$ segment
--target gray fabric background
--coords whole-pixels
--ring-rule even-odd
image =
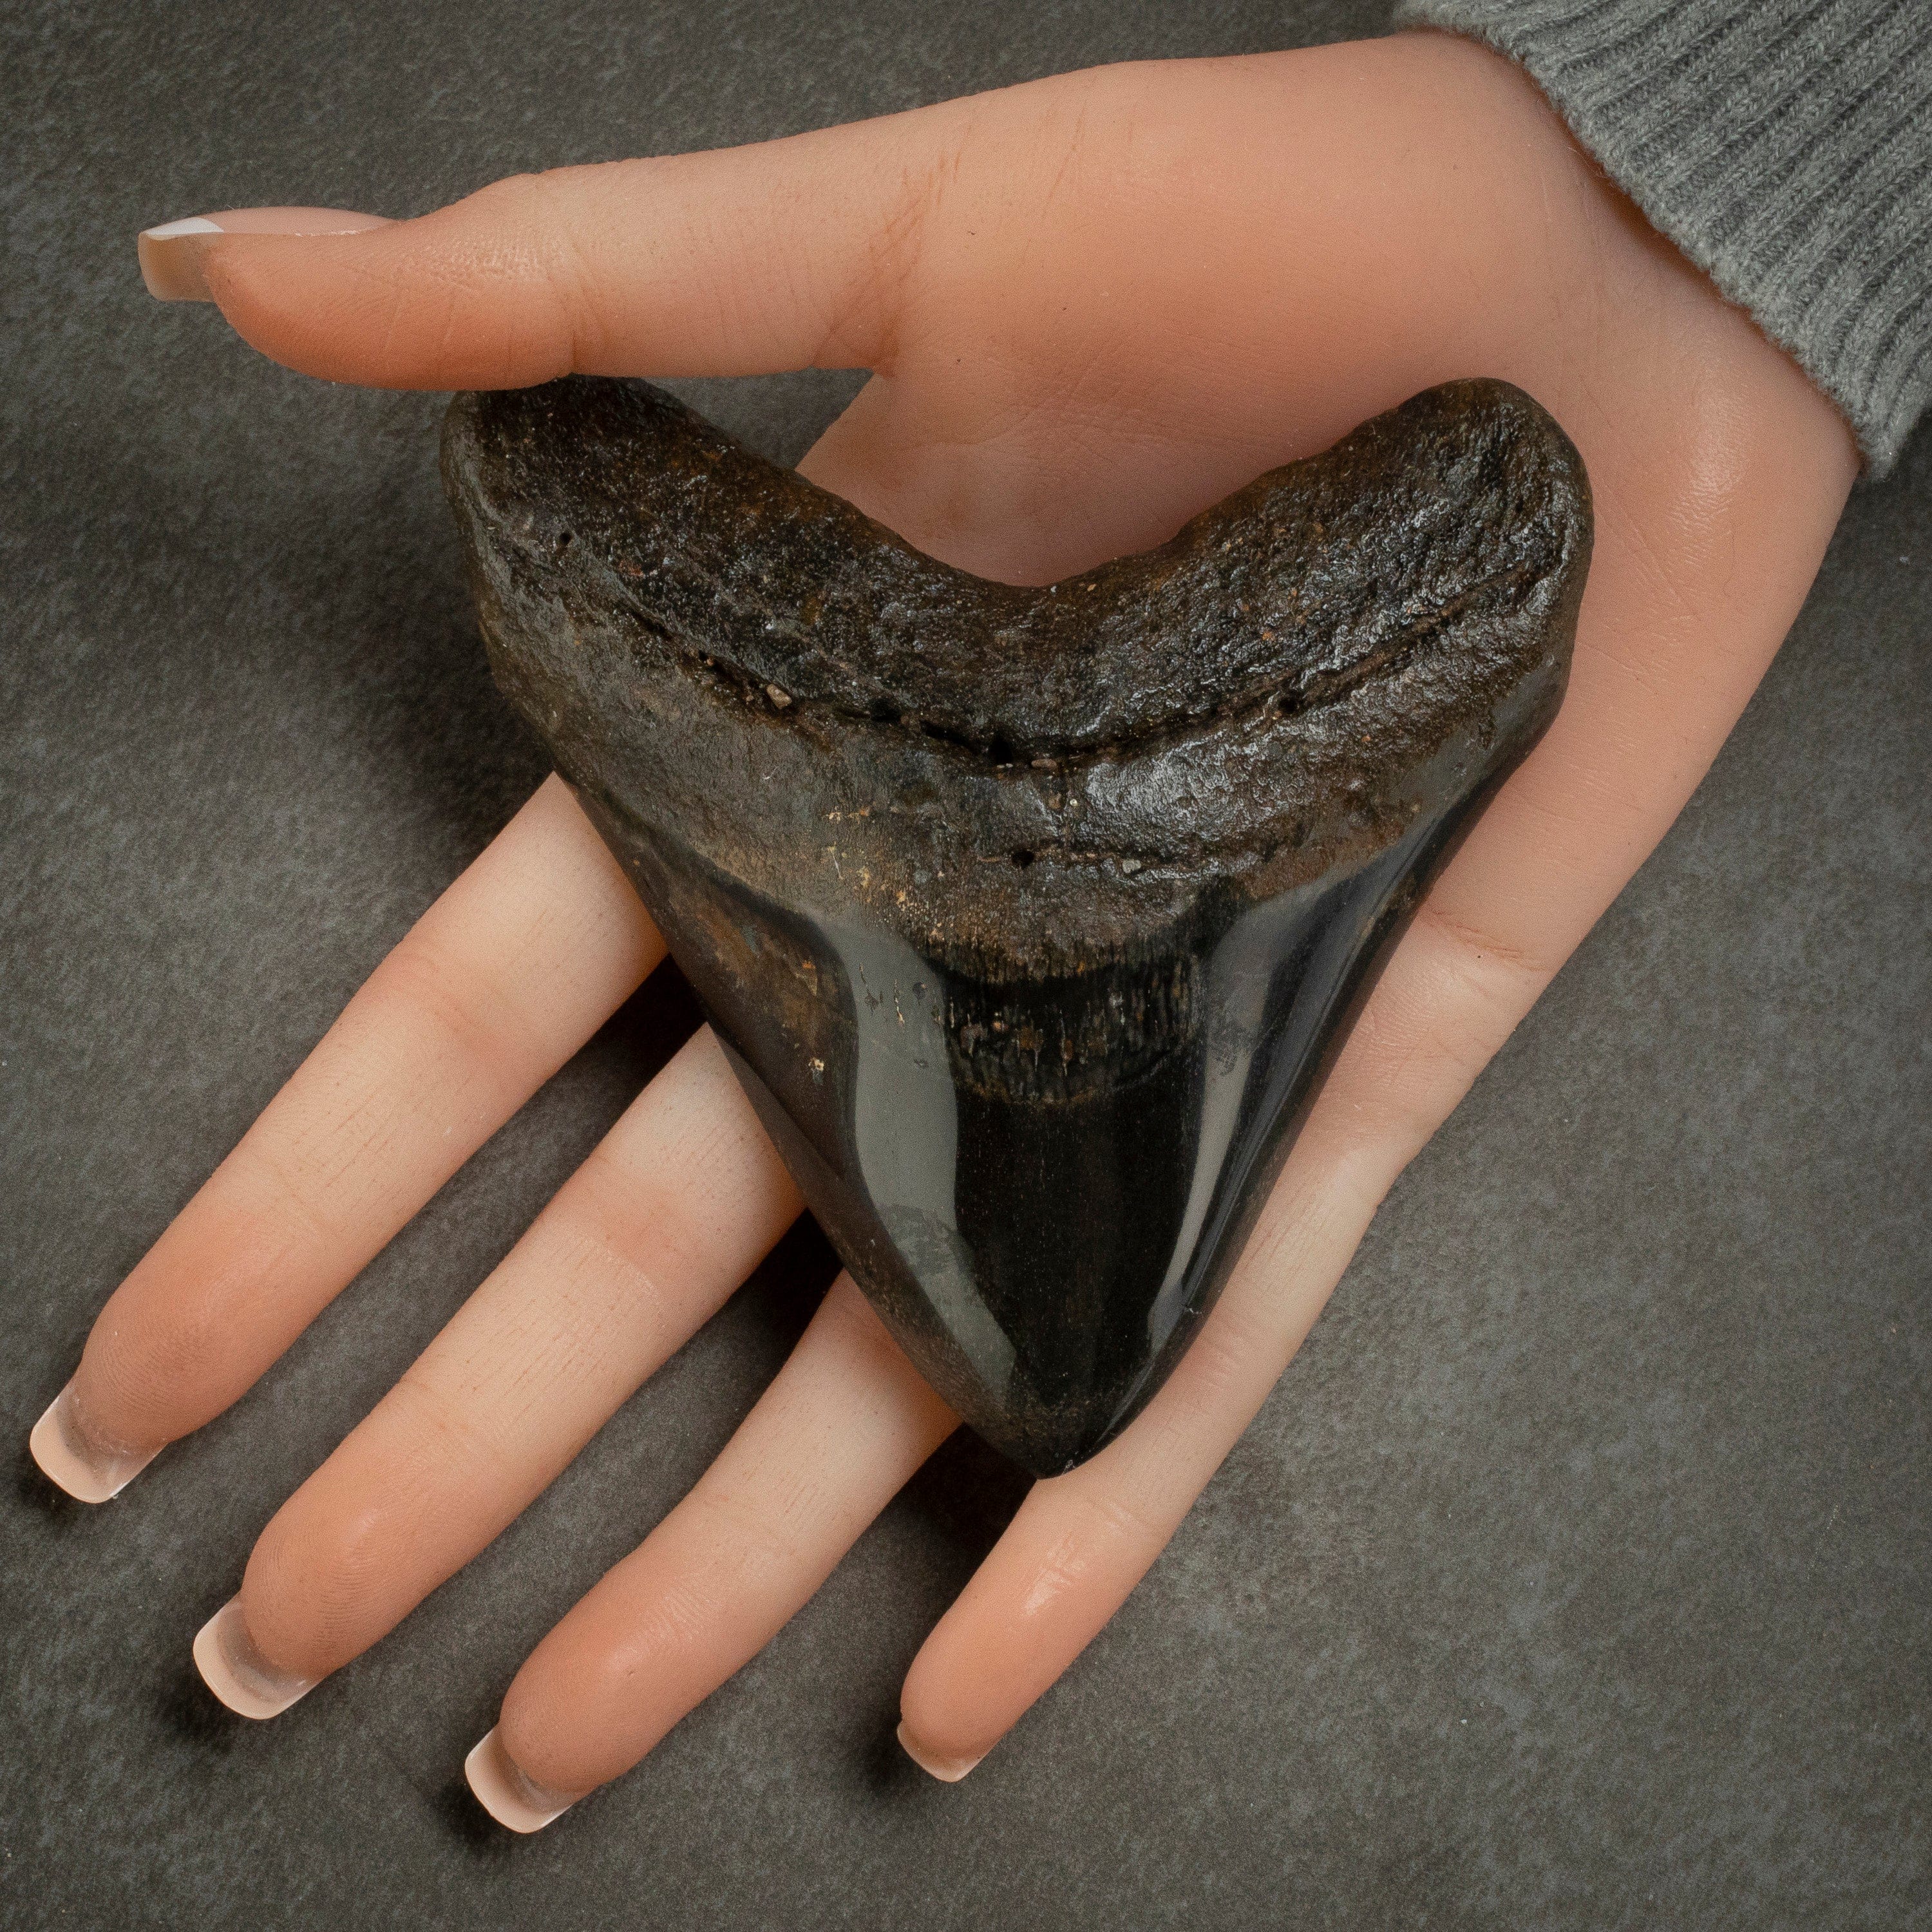
[[[1932,441],[1854,500],[1805,615],[1731,746],[1677,828],[1393,1197],[1310,1344],[1144,1587],[1081,1662],[967,1784],[942,1789],[900,1760],[890,1736],[902,1671],[1018,1497],[1015,1478],[969,1441],[944,1450],[781,1638],[632,1775],[528,1842],[488,1827],[458,1784],[459,1763],[531,1643],[692,1482],[779,1360],[830,1268],[803,1234],[614,1424],[525,1520],[376,1651],[268,1726],[229,1719],[191,1676],[189,1637],[232,1588],[259,1527],[434,1333],[692,1021],[674,987],[652,986],[484,1151],[250,1396],[101,1510],[59,1504],[26,1462],[25,1432],[68,1372],[98,1303],[240,1132],[380,956],[538,778],[540,760],[484,681],[434,470],[436,400],[325,388],[248,355],[208,310],[151,304],[134,271],[136,227],[213,206],[287,199],[412,212],[514,168],[766,136],[1109,58],[1244,50],[1375,30],[1380,4],[764,0],[280,8],[182,0],[167,7],[16,5],[0,13],[5,383],[0,385],[0,1399],[19,1468],[0,1504],[0,1924],[34,1927],[1896,1927],[1931,1923],[1927,1063]],[[799,380],[687,388],[772,452],[795,457],[851,386]]]

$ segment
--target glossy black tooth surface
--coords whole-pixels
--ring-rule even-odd
[[[444,461],[494,669],[638,886],[803,1192],[857,1280],[932,1384],[994,1444],[1041,1474],[1072,1467],[1124,1427],[1168,1375],[1218,1292],[1348,1024],[1415,899],[1486,796],[1532,747],[1560,703],[1592,540],[1588,486],[1575,449],[1527,395],[1494,382],[1448,384],[1370,422],[1323,455],[1269,473],[1196,519],[1163,547],[1038,590],[997,585],[941,565],[644,385],[572,378],[537,389],[458,397],[445,430]]]

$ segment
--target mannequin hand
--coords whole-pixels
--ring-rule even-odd
[[[1063,1671],[1150,1565],[1311,1326],[1382,1196],[1670,823],[1718,748],[1801,604],[1857,466],[1850,434],[1828,402],[1610,188],[1514,68],[1469,44],[1420,34],[1281,56],[1104,69],[758,147],[511,179],[422,219],[326,235],[311,212],[268,211],[256,230],[148,244],[153,273],[204,284],[248,341],[292,367],[341,381],[439,388],[530,384],[571,370],[667,376],[855,366],[874,375],[802,467],[928,552],[990,577],[1043,582],[1162,541],[1198,508],[1436,382],[1502,376],[1535,394],[1582,448],[1597,499],[1597,547],[1564,711],[1434,887],[1348,1042],[1223,1298],[1172,1381],[1120,1439],[1075,1472],[1040,1484],[914,1663],[902,1700],[906,1748],[940,1778],[962,1776]],[[478,1145],[578,1048],[662,956],[662,941],[565,788],[550,780],[382,965],[310,1058],[110,1300],[36,1446],[56,1478],[94,1496],[237,1399]],[[800,1200],[708,1033],[686,1046],[392,1392],[273,1518],[198,1656],[224,1695],[263,1714],[373,1644],[533,1500],[606,1419],[724,1300],[800,1210]],[[842,1276],[789,1361],[698,1486],[540,1645],[516,1676],[472,1780],[499,1816],[524,1828],[628,1767],[772,1636],[955,1424]]]

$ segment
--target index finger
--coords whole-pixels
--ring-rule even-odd
[[[623,874],[560,780],[552,778],[390,954],[243,1138],[109,1300],[90,1334],[77,1373],[32,1432],[31,1450],[50,1479],[83,1502],[106,1501],[169,1442],[202,1426],[239,1397],[476,1148],[582,1044],[664,955],[663,944]]]

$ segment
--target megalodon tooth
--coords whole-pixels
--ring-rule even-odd
[[[1010,586],[946,566],[646,384],[573,377],[531,389],[458,395],[448,415],[442,458],[493,670],[640,892],[813,1212],[894,1335],[935,1389],[992,1444],[1040,1475],[1065,1472],[1108,1443],[1159,1389],[1210,1306],[1354,1016],[1422,891],[1484,802],[1545,730],[1562,698],[1592,538],[1588,487],[1577,452],[1529,396],[1490,380],[1442,386],[1363,425],[1324,454],[1271,471],[1192,520],[1167,544],[1043,586]]]

